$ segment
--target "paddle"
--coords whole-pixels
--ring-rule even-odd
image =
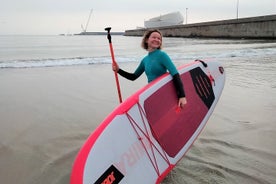
[[[106,29],[105,27],[105,31],[107,31],[107,38],[109,42],[110,49],[112,60],[112,65],[116,65],[117,64],[115,60],[113,48],[111,39],[111,35],[110,33],[111,27],[107,27]],[[118,75],[116,71],[114,71],[116,83],[118,94],[119,98],[119,102],[122,103],[122,98],[120,88],[119,82]]]

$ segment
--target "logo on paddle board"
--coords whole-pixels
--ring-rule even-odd
[[[119,184],[119,182],[123,179],[124,175],[113,165],[111,165],[100,177],[94,184]]]

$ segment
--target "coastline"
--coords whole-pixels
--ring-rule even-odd
[[[265,16],[253,17],[245,18],[241,18],[225,20],[205,22],[199,23],[189,24],[185,24],[172,26],[156,27],[156,29],[159,29],[162,33],[164,37],[174,37],[197,38],[228,38],[243,39],[276,39],[276,15],[267,15]],[[143,28],[141,29],[126,30],[124,36],[142,36],[147,29]]]

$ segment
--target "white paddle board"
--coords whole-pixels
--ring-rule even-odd
[[[170,171],[174,168],[178,161],[182,158],[201,132],[212,113],[218,101],[223,89],[225,81],[225,73],[223,68],[218,62],[210,61],[206,62],[196,61],[183,66],[178,69],[181,79],[182,79],[187,100],[187,104],[181,110],[177,106],[177,98],[171,75],[167,74],[162,76],[145,86],[118,106],[95,130],[88,138],[80,150],[75,160],[71,175],[70,184],[147,184],[160,183]]]

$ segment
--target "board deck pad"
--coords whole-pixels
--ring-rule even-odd
[[[187,142],[198,127],[201,122],[207,113],[209,108],[212,104],[214,100],[214,96],[210,81],[209,79],[200,68],[196,68],[187,73],[181,74],[181,78],[183,82],[186,95],[186,98],[190,100],[188,102],[181,111],[177,112],[177,103],[176,92],[174,91],[173,82],[168,83],[149,97],[145,102],[144,106],[148,121],[151,126],[154,135],[157,140],[169,156],[174,157],[179,151]],[[173,86],[168,88],[168,85]]]

